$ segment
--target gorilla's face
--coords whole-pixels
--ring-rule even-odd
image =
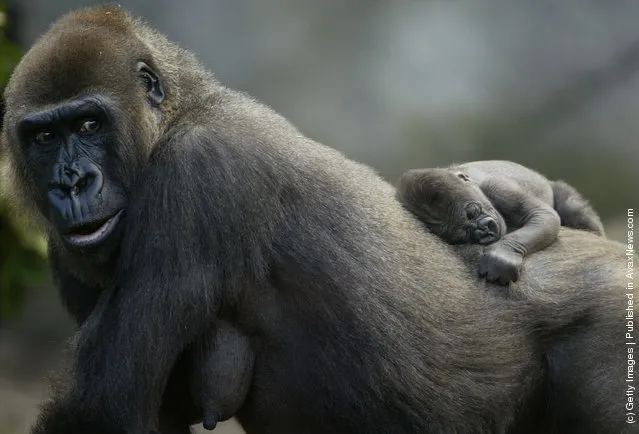
[[[476,195],[459,198],[456,208],[457,215],[453,218],[450,227],[460,229],[461,234],[457,242],[460,243],[475,243],[485,245],[490,244],[495,242],[505,235],[507,230],[506,224],[503,218],[481,191]]]
[[[97,79],[104,80],[105,75],[87,68],[82,59],[60,63],[59,68],[35,81],[15,80],[7,91],[9,106],[5,136],[22,194],[27,202],[38,209],[48,224],[50,237],[69,250],[83,254],[99,252],[101,257],[108,256],[119,243],[131,194],[135,187],[135,183],[149,158],[149,151],[157,137],[161,117],[160,106],[164,98],[164,90],[158,74],[137,57],[124,60],[112,74],[108,86],[91,84]],[[62,87],[57,84],[70,81],[63,76],[77,77],[70,86]],[[19,68],[31,68],[29,53]],[[79,93],[75,82],[80,82],[86,90]]]
[[[71,248],[84,250],[98,247],[118,233],[127,205],[126,187],[117,177],[119,161],[117,157],[118,132],[112,123],[106,100],[98,96],[90,96],[40,111],[30,113],[22,117],[17,123],[17,136],[37,193],[36,204],[45,218],[50,221],[64,243]]]
[[[447,214],[448,220],[445,231],[440,235],[453,244],[472,243],[487,245],[499,240],[508,231],[504,219],[477,185],[463,172],[455,173],[456,178],[449,179],[449,188],[444,192],[448,199]]]

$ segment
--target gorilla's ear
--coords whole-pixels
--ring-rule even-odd
[[[154,107],[158,107],[164,100],[165,95],[161,81],[157,73],[144,62],[139,62],[137,66],[139,77],[143,79],[146,87],[149,103]]]

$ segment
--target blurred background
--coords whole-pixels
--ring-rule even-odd
[[[403,170],[480,159],[510,159],[569,182],[589,198],[604,220],[609,238],[624,240],[624,214],[628,208],[637,208],[639,148],[639,3],[635,0],[449,0],[443,1],[345,0],[122,0],[120,4],[199,56],[226,85],[246,91],[275,108],[309,136],[374,167],[392,183]],[[6,200],[0,199],[0,434],[26,433],[46,392],[46,375],[61,363],[63,345],[73,330],[49,282],[43,239],[10,212]],[[0,90],[20,56],[60,13],[98,2],[76,0],[7,0],[0,4]],[[215,431],[228,434],[242,432],[231,422]]]

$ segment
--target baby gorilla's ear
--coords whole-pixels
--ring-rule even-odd
[[[471,181],[469,176],[466,173],[462,172],[457,172],[456,175],[457,177],[466,182],[470,182]]]

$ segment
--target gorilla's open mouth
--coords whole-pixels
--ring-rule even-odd
[[[106,239],[114,230],[121,219],[124,210],[119,210],[116,214],[108,218],[80,225],[73,227],[70,231],[65,234],[66,241],[70,244],[76,247],[86,247],[94,245]]]

